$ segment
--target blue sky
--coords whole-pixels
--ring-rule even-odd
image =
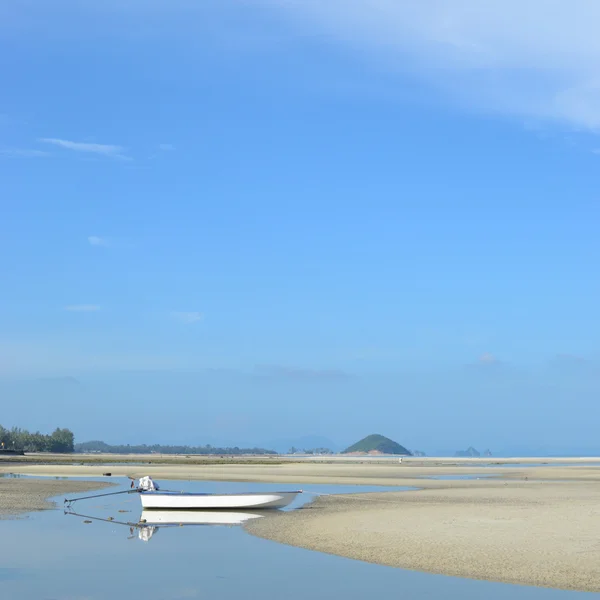
[[[340,1],[159,1],[101,2],[31,0],[0,6],[0,268],[0,392],[9,401],[2,424],[44,429],[70,424],[80,438],[175,442],[260,442],[308,434],[324,435],[341,444],[375,431],[428,451],[474,444],[502,448],[524,446],[547,449],[594,448],[600,384],[598,300],[600,119],[600,45],[595,30],[600,10],[592,0],[556,4],[549,14],[546,2],[440,2]],[[152,439],[138,439],[129,424],[142,413],[149,422]]]

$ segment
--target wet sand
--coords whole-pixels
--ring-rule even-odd
[[[0,463],[0,473],[12,473],[41,476],[64,477],[101,477],[107,470],[114,476],[139,478],[148,474],[159,481],[172,479],[275,483],[304,484],[394,486],[407,486],[425,488],[445,488],[481,485],[484,481],[491,486],[500,479],[521,480],[539,480],[600,481],[600,467],[589,465],[584,462],[576,463],[572,466],[521,467],[517,464],[493,468],[472,464],[468,459],[463,463],[450,465],[436,464],[429,465],[391,462],[308,462],[280,462],[276,464],[231,463],[207,464],[163,464],[157,463],[138,465],[56,464]],[[449,480],[439,481],[436,477],[468,476],[481,480],[457,481]]]
[[[28,512],[52,509],[57,506],[47,498],[73,493],[84,493],[88,491],[102,489],[111,485],[110,483],[78,481],[69,481],[50,479],[45,480],[10,478],[0,478],[0,519],[18,515]]]
[[[402,492],[322,497],[306,508],[250,522],[245,526],[248,531],[260,537],[295,546],[379,564],[446,575],[510,583],[584,591],[600,592],[600,485],[586,481],[576,481],[547,483],[529,480],[518,482],[468,481],[452,482],[452,488]]]
[[[304,509],[253,521],[246,526],[254,535],[284,543],[380,564],[441,574],[521,584],[600,592],[600,467],[590,464],[591,460],[573,460],[573,466],[559,466],[563,459],[551,461],[558,466],[526,467],[514,465],[490,468],[470,461],[453,460],[454,464],[352,461],[312,462],[280,462],[276,464],[157,464],[104,466],[95,464],[0,464],[0,471],[52,477],[98,477],[108,470],[115,476],[139,477],[149,475],[158,480],[179,479],[302,484],[394,486],[409,486],[421,489],[414,491],[331,496],[322,497]],[[21,488],[12,504],[15,510],[32,510],[47,507],[44,497],[78,490],[76,481],[47,481],[49,488],[36,488],[40,483],[27,480],[0,479],[0,509],[12,506],[3,496],[3,485],[31,486]],[[471,479],[452,479],[469,474]],[[85,489],[94,484],[80,482]],[[34,495],[22,498],[32,490]]]

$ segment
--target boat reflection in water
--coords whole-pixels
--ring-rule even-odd
[[[137,538],[145,542],[149,541],[157,532],[159,528],[164,528],[190,526],[238,526],[250,520],[265,516],[264,511],[251,511],[239,512],[235,511],[195,510],[144,510],[137,522],[118,521],[112,518],[95,517],[65,510],[66,515],[79,517],[89,521],[97,521],[129,527],[129,539],[135,538],[137,529]],[[275,512],[270,509],[270,513]]]
[[[240,525],[250,520],[260,518],[265,515],[257,512],[207,511],[189,511],[167,510],[163,511],[152,510],[148,511],[143,511],[140,519],[138,537],[147,543],[160,527],[178,527],[194,525],[198,526],[206,525],[235,526]]]
[[[181,510],[144,510],[141,515],[140,522],[148,524],[162,525],[166,524],[171,525],[239,525],[251,519],[262,518],[263,514],[257,511],[246,511],[242,512],[232,511],[205,511],[191,510],[187,511]]]

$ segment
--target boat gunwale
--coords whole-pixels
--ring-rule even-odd
[[[258,492],[236,493],[202,493],[186,492],[151,490],[140,490],[140,495],[157,496],[175,496],[198,497],[227,497],[250,496],[267,496],[287,494],[299,494],[304,493],[300,490],[269,492]]]

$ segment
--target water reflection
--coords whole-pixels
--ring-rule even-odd
[[[96,522],[104,522],[112,526],[119,525],[123,526],[129,530],[129,539],[137,538],[145,542],[149,541],[159,528],[168,527],[201,526],[236,526],[241,525],[250,520],[265,517],[265,511],[251,511],[241,512],[235,511],[171,510],[143,510],[138,521],[131,521],[117,520],[112,517],[104,517],[79,513],[72,510],[64,510],[65,515],[82,519],[82,523],[87,525]],[[268,511],[271,513],[279,511]]]
[[[250,511],[241,512],[225,511],[171,511],[153,510],[151,511],[143,510],[140,521],[150,524],[189,525],[240,525],[249,520],[264,517],[266,512]]]

